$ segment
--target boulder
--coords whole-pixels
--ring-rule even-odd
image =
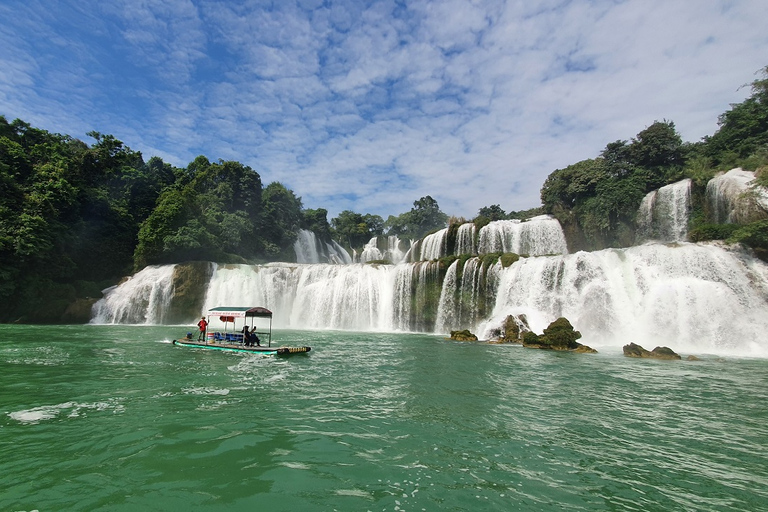
[[[460,341],[476,341],[478,340],[477,336],[472,333],[468,330],[464,329],[466,330],[461,330],[451,331],[450,335],[450,339]]]
[[[566,318],[562,317],[554,321],[544,330],[544,334],[540,336],[530,331],[523,333],[522,342],[524,347],[550,350],[567,351],[572,351],[578,353],[597,353],[596,350],[575,341],[581,338],[580,332],[575,330]]]
[[[682,358],[668,347],[657,347],[650,351],[647,350],[641,346],[634,343],[623,346],[623,354],[628,357],[661,359],[668,360],[679,360]]]
[[[503,333],[501,339],[503,342],[510,343],[522,343],[523,339],[523,335],[527,332],[532,332],[528,324],[526,316],[522,314],[519,315],[510,315],[506,317],[502,330]]]

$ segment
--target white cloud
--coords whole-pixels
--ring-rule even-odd
[[[32,0],[13,12],[1,5],[0,44],[9,49],[0,56],[0,114],[21,118],[40,127],[83,138],[90,129],[113,134],[148,157],[155,155],[182,167],[198,155],[238,160],[260,172],[263,182],[281,181],[303,198],[306,207],[328,209],[331,217],[345,209],[388,216],[409,210],[414,200],[431,194],[446,213],[472,217],[482,205],[499,204],[506,210],[528,208],[539,204],[539,189],[549,172],[598,154],[609,141],[630,138],[657,119],[672,119],[685,140],[694,141],[717,130],[717,116],[750,93],[737,87],[754,79],[753,73],[765,65],[766,33],[758,22],[766,13],[763,0],[684,2],[680,0],[506,2],[494,0],[415,1],[406,6],[386,1],[370,3],[307,0],[271,4],[181,0],[110,3],[85,2],[70,10]]]

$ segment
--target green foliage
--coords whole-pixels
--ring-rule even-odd
[[[437,202],[430,196],[426,196],[421,198],[413,203],[414,207],[409,211],[398,216],[390,216],[384,225],[389,234],[413,240],[419,239],[432,232],[436,231],[445,227],[449,217],[441,211]]]
[[[506,268],[518,261],[520,259],[520,255],[513,253],[505,253],[501,255],[500,260],[504,268]]]
[[[302,221],[302,204],[301,199],[279,182],[273,182],[266,187],[261,195],[263,202],[263,211],[258,221],[258,233],[260,239],[268,241],[267,249],[261,253],[269,259],[280,257],[285,259],[289,258]]]
[[[540,337],[535,333],[531,331],[526,331],[523,333],[522,340],[524,345],[538,345],[540,342]]]
[[[694,184],[701,187],[705,187],[708,182],[715,176],[716,171],[712,166],[712,158],[703,155],[699,155],[692,158],[687,161],[684,170],[684,176],[690,178]]]
[[[581,338],[581,333],[575,330],[569,321],[565,317],[560,317],[549,325],[544,331],[543,335],[539,338],[539,342],[550,347],[560,349],[572,349],[578,346],[577,340]]]
[[[733,165],[738,158],[746,158],[768,143],[768,67],[761,69],[761,78],[754,81],[751,85],[752,95],[740,104],[731,105],[731,109],[719,116],[719,129],[714,135],[705,139],[707,156],[711,157],[716,164]]]
[[[493,205],[480,208],[478,212],[478,216],[487,217],[490,221],[494,221],[506,219],[506,214],[502,208],[497,204]]]
[[[700,242],[714,240],[724,240],[732,236],[739,226],[735,224],[702,224],[691,230],[688,235],[688,240],[692,242]]]
[[[506,218],[510,220],[523,220],[532,218],[538,216],[543,215],[545,212],[543,207],[530,208],[532,209],[516,211],[511,211],[508,213]]]
[[[556,216],[566,228],[574,227],[590,242],[589,247],[596,249],[612,246],[627,246],[634,242],[633,224],[637,210],[646,192],[682,177],[685,149],[672,121],[657,122],[640,132],[631,142],[619,140],[608,144],[599,158],[582,161],[551,173],[542,187],[541,196],[544,211]]]
[[[330,240],[331,238],[331,228],[327,218],[327,210],[322,208],[318,209],[307,209],[303,210],[300,228],[312,231],[320,238]]]
[[[762,220],[745,225],[733,230],[727,240],[728,243],[743,243],[755,249],[768,250],[768,220]]]
[[[340,212],[339,216],[331,220],[332,228],[332,233],[336,239],[350,248],[360,249],[373,237],[381,235],[383,231],[384,222],[380,216],[368,214],[364,215],[347,210]]]

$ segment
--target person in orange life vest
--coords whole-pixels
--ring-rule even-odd
[[[203,340],[205,340],[208,322],[205,319],[205,317],[202,317],[200,321],[199,321],[197,325],[199,328],[199,332],[198,341]]]

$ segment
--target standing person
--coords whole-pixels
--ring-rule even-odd
[[[202,317],[200,321],[199,321],[197,325],[199,329],[199,332],[198,341],[203,340],[205,341],[208,322],[206,321],[205,317]]]
[[[252,345],[252,341],[251,334],[249,331],[249,326],[245,325],[242,330],[244,337],[244,346],[248,346]]]

